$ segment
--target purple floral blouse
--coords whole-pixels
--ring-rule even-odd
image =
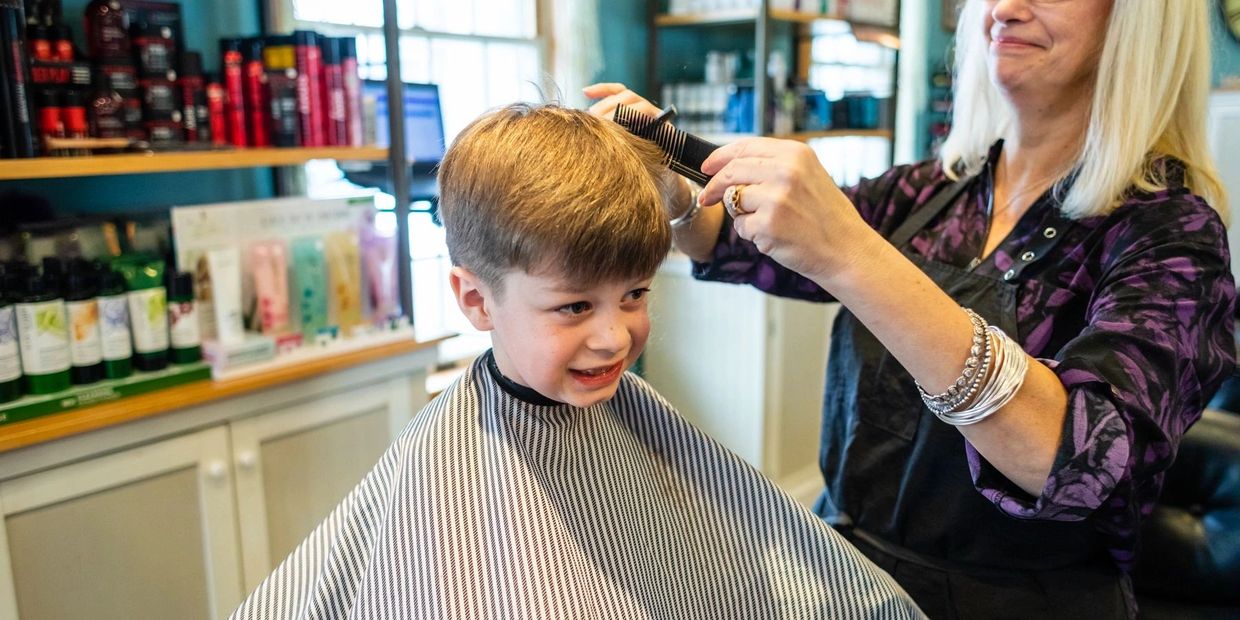
[[[1234,326],[1235,285],[1230,270],[1225,227],[1214,209],[1182,186],[1182,174],[1174,174],[1170,189],[1151,194],[1134,194],[1111,214],[1078,220],[1054,250],[1022,274],[1017,296],[1017,339],[1028,353],[1052,368],[1068,391],[1069,407],[1058,455],[1042,495],[1034,498],[1006,479],[965,441],[966,454],[975,488],[1004,512],[1018,518],[1068,521],[1090,519],[1104,537],[1118,567],[1128,572],[1136,559],[1139,520],[1151,510],[1184,432],[1194,422],[1235,363]],[[936,161],[898,167],[845,191],[864,218],[878,232],[889,236],[910,214],[952,183]],[[737,237],[729,219],[722,228],[712,262],[693,264],[696,278],[746,284],[776,295],[814,301],[833,301],[820,287],[757,252],[753,245]],[[966,268],[981,253],[988,230],[989,174],[910,240],[909,248],[930,259]],[[1043,232],[1043,219],[1056,204],[1049,193],[1038,199],[998,248],[973,271],[998,278],[1014,264],[1014,254]]]

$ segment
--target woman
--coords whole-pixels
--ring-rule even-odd
[[[932,618],[1135,617],[1129,572],[1136,558],[1139,519],[1156,499],[1180,439],[1234,363],[1231,320],[1234,295],[1224,228],[1225,197],[1205,148],[1204,118],[1210,66],[1207,3],[1157,0],[969,0],[962,10],[957,45],[955,125],[938,160],[895,169],[846,191],[839,190],[803,144],[766,139],[743,140],[720,149],[702,165],[714,178],[698,197],[698,210],[673,205],[675,245],[695,259],[695,276],[752,285],[775,294],[844,304],[832,334],[820,460],[827,486],[815,509],[897,579]],[[588,87],[595,114],[607,115],[620,103],[655,109],[620,84]]]

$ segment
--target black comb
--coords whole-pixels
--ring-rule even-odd
[[[664,153],[666,157],[664,163],[673,171],[702,186],[706,185],[712,177],[701,172],[701,165],[719,146],[678,129],[659,118],[651,117],[622,105],[615,108],[614,121],[636,136],[656,144]]]

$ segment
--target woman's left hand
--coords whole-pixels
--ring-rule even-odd
[[[739,236],[754,243],[759,251],[826,288],[831,276],[842,273],[864,256],[871,244],[883,240],[861,218],[855,208],[821,165],[814,151],[804,143],[766,138],[753,138],[738,141],[716,150],[703,164],[702,171],[714,177],[699,197],[704,205],[719,202],[729,186],[743,185],[739,207],[745,212],[735,218],[734,226]]]

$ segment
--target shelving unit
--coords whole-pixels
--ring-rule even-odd
[[[650,13],[652,44],[648,62],[649,85],[647,93],[658,99],[662,91],[662,78],[659,65],[661,36],[668,30],[704,27],[731,27],[753,24],[753,75],[761,79],[748,81],[754,85],[754,121],[755,135],[773,135],[766,112],[769,102],[768,63],[772,49],[772,28],[781,24],[791,25],[793,29],[793,51],[788,60],[798,83],[807,83],[812,25],[825,20],[848,22],[858,40],[875,42],[891,47],[899,47],[899,33],[896,27],[852,21],[845,15],[825,14],[773,9],[769,0],[761,0],[755,9],[730,9],[707,13],[668,14],[660,12],[662,3],[652,1]],[[865,128],[843,128],[782,134],[777,137],[806,141],[818,138],[851,137],[881,137],[892,139],[893,133],[894,113],[881,120],[886,127],[877,129]],[[896,65],[892,65],[892,96],[895,100]],[[738,139],[746,134],[724,134]]]
[[[403,115],[389,115],[391,147],[236,148],[99,155],[80,157],[48,157],[0,160],[0,181],[15,181],[254,168],[277,168],[304,164],[312,160],[329,159],[340,161],[387,161],[393,176],[392,187],[396,197],[398,270],[402,307],[410,313],[412,297],[407,224],[410,192]],[[303,378],[351,363],[354,358],[362,362],[398,355],[437,344],[441,339],[420,343],[411,339],[406,343],[378,346],[321,361],[296,364],[278,373],[260,373],[260,380],[240,379],[224,382],[201,381],[95,406],[89,406],[24,422],[0,425],[0,452],[24,445],[26,428],[54,428],[51,432],[40,431],[31,436],[37,441],[83,432],[195,403],[258,389]],[[384,31],[391,49],[397,46],[396,0],[384,0]],[[389,57],[388,90],[399,98],[402,87],[400,82],[399,55],[391,51]],[[263,24],[264,29],[270,30],[271,24]]]
[[[317,159],[334,159],[344,161],[382,161],[388,159],[388,149],[375,147],[327,147],[323,148],[263,148],[129,154],[101,155],[86,157],[51,157],[5,160],[0,165],[0,180],[17,180],[176,172],[298,165]]]

